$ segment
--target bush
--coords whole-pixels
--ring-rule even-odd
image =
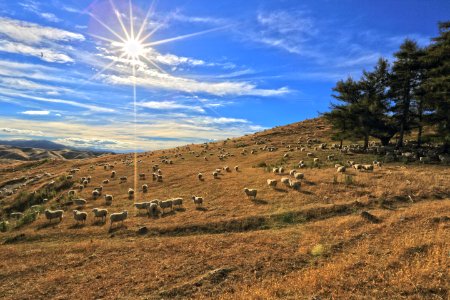
[[[4,220],[0,222],[0,232],[4,232],[8,231],[9,227],[9,222],[5,220]]]
[[[28,209],[24,214],[17,222],[15,227],[17,228],[27,224],[29,224],[33,222],[37,219],[37,217],[39,214],[40,213],[31,209]]]
[[[353,184],[353,177],[352,175],[348,175],[346,174],[344,178],[345,182],[346,185],[350,185]]]
[[[311,253],[314,256],[324,256],[322,255],[326,254],[327,250],[325,246],[321,244],[317,244],[312,248]]]
[[[263,168],[267,167],[267,166],[266,162],[259,162],[256,166],[256,167]]]

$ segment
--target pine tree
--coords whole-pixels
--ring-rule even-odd
[[[444,151],[447,152],[450,150],[450,22],[439,23],[440,36],[433,38],[433,43],[427,48],[423,60],[426,65],[426,77],[422,86],[425,92],[425,96],[434,110],[431,116],[431,123],[437,126],[437,132],[444,144]]]
[[[390,90],[394,106],[392,107],[393,115],[398,127],[399,135],[397,147],[402,147],[404,142],[404,135],[411,129],[413,102],[415,98],[415,92],[420,84],[420,50],[415,41],[406,39],[400,47],[400,50],[394,54],[396,59],[393,65],[392,71],[391,90]]]

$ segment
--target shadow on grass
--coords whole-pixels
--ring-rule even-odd
[[[251,200],[254,204],[259,205],[266,205],[269,203],[265,200],[261,199],[253,199]]]
[[[38,226],[37,229],[39,230],[51,227],[55,227],[61,223],[60,221],[56,222],[47,222],[43,224]]]
[[[186,208],[182,207],[181,207],[174,208],[174,212],[175,211],[183,212],[186,211]]]
[[[122,229],[126,229],[127,227],[126,225],[122,224],[118,225],[117,225],[113,227],[110,226],[108,232],[109,233],[113,233],[118,231]]]
[[[102,226],[106,224],[106,219],[104,220],[97,220],[92,223],[92,226]]]
[[[202,211],[206,211],[209,209],[206,208],[201,206],[200,208],[199,206],[195,208],[197,209],[195,210]]]
[[[288,191],[284,189],[280,188],[274,188],[275,191],[280,192],[288,193]]]
[[[76,223],[68,227],[70,229],[79,229],[85,227],[85,223]]]
[[[300,192],[307,195],[313,195],[314,193],[310,191],[302,190],[298,191]]]
[[[161,214],[161,218],[162,218],[175,215],[176,214],[174,210],[172,210],[168,212],[164,212]]]

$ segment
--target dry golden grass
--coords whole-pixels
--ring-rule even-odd
[[[135,186],[133,179],[134,167],[120,162],[130,155],[118,155],[79,161],[52,161],[32,167],[20,168],[23,163],[0,166],[0,184],[15,177],[30,176],[47,172],[52,174],[24,187],[24,191],[32,191],[74,167],[81,168],[75,179],[91,174],[93,180],[79,196],[88,200],[88,205],[83,210],[90,212],[93,207],[106,207],[103,198],[91,200],[90,192],[111,174],[97,163],[116,161],[116,178],[104,186],[104,194],[114,194],[113,205],[107,207],[110,212],[129,210],[129,217],[122,226],[109,231],[109,224],[93,224],[92,213],[84,226],[77,226],[71,215],[72,206],[64,207],[67,211],[62,222],[49,225],[43,216],[32,223],[0,234],[0,240],[8,242],[0,246],[0,299],[83,298],[159,299],[163,298],[284,299],[372,299],[445,299],[449,298],[450,204],[450,170],[449,166],[409,164],[388,164],[371,172],[348,171],[352,176],[352,183],[346,184],[342,175],[336,177],[334,163],[350,159],[360,162],[370,162],[376,157],[369,155],[345,156],[332,150],[314,151],[321,160],[320,168],[308,168],[300,170],[306,175],[299,192],[279,185],[277,189],[268,188],[265,179],[282,177],[257,166],[262,162],[271,165],[283,164],[287,172],[301,160],[311,163],[305,152],[289,151],[290,158],[283,161],[282,156],[287,150],[280,142],[295,146],[299,138],[306,140],[307,135],[327,141],[329,128],[319,120],[310,120],[258,133],[256,137],[269,137],[280,149],[274,152],[257,151],[254,155],[250,151],[264,145],[254,145],[253,136],[211,144],[207,153],[196,157],[183,148],[179,150],[186,159],[174,158],[175,149],[139,155],[138,173],[147,173],[147,180],[139,180],[136,185],[149,184],[149,193],[138,192],[134,201],[184,197],[183,208],[154,219],[138,213],[127,196],[127,189]],[[226,166],[240,165],[240,171],[225,173],[218,179],[213,179],[212,170]],[[151,165],[158,163],[163,172],[163,183],[151,181]],[[191,195],[204,196],[204,209],[198,210],[190,200]],[[243,192],[244,187],[259,189],[257,199],[252,202]],[[382,221],[375,224],[361,218],[360,213],[367,210]],[[235,155],[221,162],[217,157],[219,146]],[[3,198],[0,208],[12,204],[17,195]],[[173,165],[161,164],[160,155],[167,155],[174,161]],[[241,155],[242,147],[235,147],[240,143],[248,144],[249,154]],[[145,225],[150,231],[140,236],[136,229]],[[338,160],[327,163],[326,156],[334,152]],[[119,184],[119,177],[125,175],[130,179],[127,183]],[[200,145],[192,145],[190,149],[198,153],[202,149]],[[59,205],[54,198],[45,206],[54,207]],[[196,175],[203,172],[205,180],[200,182]]]

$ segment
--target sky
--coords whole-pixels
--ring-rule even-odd
[[[337,81],[348,77],[359,78],[363,69],[370,70],[381,56],[393,62],[393,54],[405,38],[415,39],[421,47],[428,45],[431,38],[438,35],[438,21],[450,21],[450,0],[387,0],[381,1],[357,0],[215,0],[162,0],[153,2],[146,0],[45,0],[0,0],[0,140],[23,139],[49,140],[73,147],[109,150],[119,152],[152,150],[225,139],[315,117],[329,109],[333,87]]]

